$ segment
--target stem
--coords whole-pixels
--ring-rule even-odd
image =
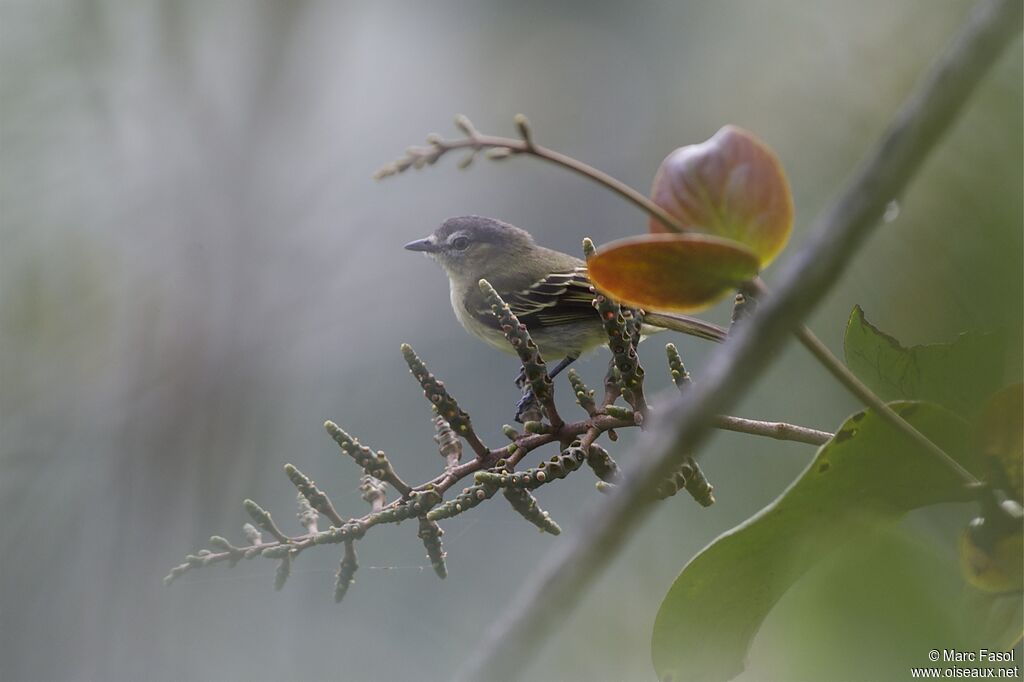
[[[489,454],[490,450],[480,439],[471,427],[468,432],[464,433],[462,436],[470,446],[477,458],[481,458],[486,456]],[[454,461],[457,463],[457,459]]]
[[[531,155],[572,171],[602,185],[619,194],[629,201],[658,219],[672,232],[683,232],[683,226],[678,220],[644,195],[628,185],[610,175],[574,158],[526,140],[479,134],[474,131],[469,137],[457,140],[442,140],[435,143],[446,150],[469,148],[477,150],[490,148],[509,149],[514,153]]]
[[[796,328],[795,334],[800,343],[818,360],[820,364],[852,394],[875,412],[893,427],[908,437],[944,466],[948,468],[970,488],[983,488],[982,482],[961,465],[940,447],[900,416],[846,367],[807,326],[801,325]],[[764,283],[759,278],[755,278],[750,284],[760,297],[768,293]]]
[[[528,673],[527,661],[536,660],[536,648],[553,639],[552,635],[651,510],[645,499],[654,483],[670,473],[700,443],[715,415],[728,409],[752,384],[800,323],[831,288],[861,244],[877,225],[887,203],[900,194],[947,130],[985,74],[1020,31],[1022,4],[1020,0],[982,0],[902,107],[889,128],[835,200],[820,214],[803,246],[782,265],[777,295],[770,297],[713,352],[702,380],[675,397],[637,445],[643,456],[634,456],[624,481],[584,520],[582,534],[555,549],[534,571],[460,673],[460,679],[519,679]]]
[[[558,411],[554,399],[553,394],[546,397],[542,402],[545,413],[551,426],[556,432],[564,427],[565,423]]]
[[[391,485],[400,495],[403,499],[408,497],[414,488],[407,483],[396,474],[392,469],[385,474],[381,480]]]
[[[805,326],[801,326],[796,332],[797,338],[832,375],[855,396],[893,427],[907,436],[944,466],[953,471],[969,488],[983,488],[982,482],[961,465],[942,449],[894,411],[862,382]]]
[[[833,437],[833,433],[781,422],[771,422],[747,419],[724,415],[720,415],[714,418],[713,426],[719,429],[772,438],[779,440],[799,442],[819,446],[825,444]]]

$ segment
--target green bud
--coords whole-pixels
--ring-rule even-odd
[[[635,421],[635,412],[631,409],[616,405],[606,405],[604,408],[605,413],[614,418],[624,420],[631,421]]]

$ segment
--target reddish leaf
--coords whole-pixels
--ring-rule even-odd
[[[596,287],[618,301],[651,310],[684,312],[704,309],[758,274],[759,263],[756,255],[738,243],[706,235],[688,234],[659,234],[633,237],[614,242],[604,247],[588,261],[589,274]]]
[[[762,266],[767,265],[784,246],[792,229],[793,205],[789,185],[779,160],[771,150],[750,133],[729,124],[722,128],[710,139],[702,143],[678,148],[664,159],[654,179],[651,196],[654,201],[683,224],[684,231],[709,234],[735,240],[756,253]],[[649,222],[651,232],[658,233],[671,230],[653,216]]]

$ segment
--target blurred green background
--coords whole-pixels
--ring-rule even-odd
[[[546,245],[575,252],[583,235],[602,242],[644,230],[646,218],[617,197],[562,171],[525,158],[456,171],[455,159],[376,184],[370,174],[433,131],[449,134],[454,113],[466,113],[484,131],[510,135],[515,112],[530,116],[538,140],[586,161],[645,191],[660,160],[675,146],[704,140],[727,122],[749,128],[776,150],[789,174],[798,210],[793,244],[889,121],[908,89],[971,8],[963,1],[599,2],[142,2],[38,0],[0,3],[0,676],[11,680],[448,679],[557,538],[539,534],[500,502],[445,523],[450,577],[438,582],[411,525],[378,529],[360,544],[361,570],[343,605],[332,602],[335,547],[304,553],[283,593],[272,592],[274,563],[201,570],[165,589],[160,578],[215,532],[241,542],[242,498],[253,497],[294,531],[294,492],[280,468],[291,461],[331,492],[342,515],[362,514],[357,467],[342,457],[321,428],[327,417],[389,455],[404,478],[421,481],[439,470],[427,406],[400,357],[399,343],[410,342],[471,412],[485,440],[498,444],[515,402],[515,363],[470,338],[454,321],[441,271],[400,247],[454,214],[480,213],[526,226]],[[838,352],[848,311],[859,302],[874,323],[908,343],[949,340],[965,329],[1008,329],[1020,348],[1022,321],[1022,53],[1019,41],[1002,60],[900,202],[899,217],[878,230],[810,324]],[[534,664],[534,680],[652,680],[648,643],[656,607],[682,564],[708,542],[773,499],[813,455],[810,447],[720,433],[701,455],[719,502],[706,511],[684,497],[665,501]],[[743,679],[905,677],[905,669],[876,663],[908,656],[921,638],[857,640],[893,619],[883,610],[829,613],[803,589],[768,622]],[[736,409],[737,414],[832,429],[857,407],[800,348],[790,347]],[[590,476],[580,475],[538,493],[567,536],[579,532],[586,507],[601,503]],[[953,568],[954,536],[974,510],[953,507],[916,514],[907,525],[927,540],[944,576]],[[652,393],[667,387],[659,337],[643,347]],[[800,652],[806,631],[844,651],[815,667]],[[707,346],[674,338],[698,381]],[[597,384],[607,358],[601,353],[581,363],[583,376]],[[725,322],[729,310],[719,307],[706,316]]]

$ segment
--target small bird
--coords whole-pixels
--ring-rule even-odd
[[[457,318],[467,331],[504,352],[513,353],[479,287],[479,281],[486,278],[529,332],[545,360],[562,359],[549,373],[553,377],[584,353],[607,344],[608,339],[593,301],[595,297],[584,260],[538,245],[526,230],[495,219],[477,216],[447,218],[430,236],[405,244],[405,250],[424,252],[438,262],[449,277],[451,303]],[[712,324],[689,316],[647,313],[641,332],[647,334],[664,329],[671,329],[709,340],[722,341],[726,331]]]

